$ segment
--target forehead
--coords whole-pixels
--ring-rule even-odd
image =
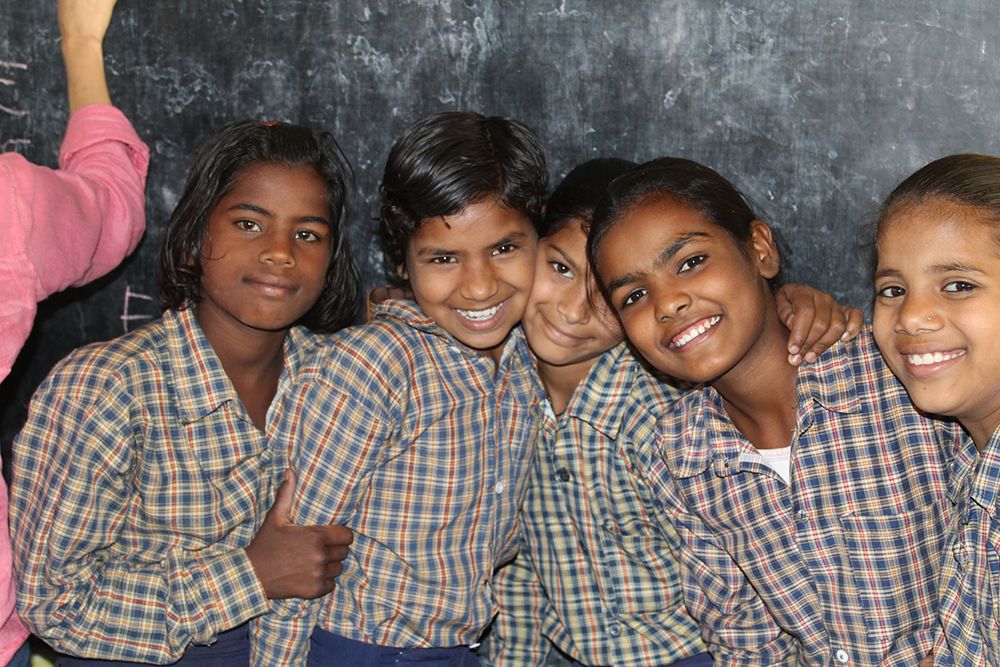
[[[489,247],[505,239],[513,237],[526,237],[534,239],[536,234],[532,222],[526,215],[495,200],[470,204],[457,214],[425,219],[420,222],[409,240],[410,249],[430,247],[454,250],[475,250]]]
[[[250,164],[239,171],[230,189],[221,197],[219,201],[240,200],[268,200],[298,203],[305,206],[318,206],[325,209],[327,205],[327,196],[326,183],[315,169],[308,165],[286,165],[278,163],[267,162]]]
[[[880,225],[877,242],[878,260],[881,265],[887,258],[912,260],[919,256],[963,255],[967,256],[1000,257],[1000,239],[998,235],[998,227],[987,210],[942,199],[934,199],[901,205],[888,216]]]
[[[583,229],[583,220],[575,218],[564,224],[555,232],[543,237],[539,241],[539,245],[553,246],[557,246],[566,253],[582,257],[584,256],[587,237]]]

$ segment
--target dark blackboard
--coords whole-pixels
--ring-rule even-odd
[[[379,281],[379,256],[373,233],[378,179],[392,138],[418,116],[450,108],[513,116],[534,126],[548,146],[553,180],[583,159],[603,154],[642,160],[663,154],[683,155],[716,167],[754,197],[767,217],[783,230],[795,252],[791,278],[822,286],[853,305],[868,305],[865,262],[855,232],[895,181],[930,159],[954,151],[1000,152],[1000,88],[998,84],[1000,5],[996,0],[683,0],[575,1],[429,0],[214,0],[158,1],[120,0],[106,45],[111,95],[133,120],[154,154],[147,192],[149,230],[137,253],[119,271],[91,286],[59,295],[42,306],[36,331],[12,375],[0,388],[3,439],[5,446],[20,423],[29,394],[56,360],[81,343],[112,337],[155,314],[156,255],[168,214],[178,198],[192,151],[215,127],[239,117],[275,118],[325,126],[336,134],[356,168],[359,191],[354,238],[369,285]],[[53,1],[0,0],[0,146],[53,165],[65,120],[64,88]]]

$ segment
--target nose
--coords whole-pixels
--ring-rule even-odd
[[[557,310],[567,323],[574,324],[583,324],[589,321],[591,310],[590,297],[586,285],[582,284],[576,284],[569,288],[557,304]]]
[[[654,314],[658,321],[664,321],[678,317],[682,313],[690,306],[691,300],[689,295],[686,291],[679,289],[668,289],[663,291],[656,297]]]
[[[895,328],[898,333],[906,333],[912,335],[937,331],[942,326],[942,319],[934,306],[933,301],[914,292],[909,292],[901,297],[902,301],[899,307]]]
[[[272,232],[264,235],[262,239],[263,247],[261,251],[260,258],[262,262],[282,266],[292,266],[295,262],[293,245],[294,241],[289,235]]]
[[[463,266],[459,291],[463,298],[479,302],[486,301],[497,293],[499,286],[499,282],[495,267],[488,261],[468,260]]]

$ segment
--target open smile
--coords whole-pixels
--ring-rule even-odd
[[[899,351],[906,365],[909,374],[918,378],[928,378],[954,365],[967,354],[965,349],[952,349],[948,350],[906,353]]]
[[[701,319],[674,336],[670,341],[669,346],[672,349],[679,350],[703,336],[721,321],[721,316],[717,315]]]
[[[453,308],[467,328],[478,330],[487,330],[493,327],[502,319],[502,315],[506,300],[491,307],[479,310],[470,310]]]

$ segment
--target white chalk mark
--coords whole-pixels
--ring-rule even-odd
[[[2,105],[0,105],[0,112],[3,112],[15,117],[22,117],[27,115],[28,111],[15,109]]]
[[[0,61],[0,67],[8,69],[14,69],[27,70],[27,64],[23,63],[19,63],[10,61]]]
[[[13,80],[4,78],[0,78],[0,85],[11,86],[13,86],[15,82]]]
[[[129,330],[129,324],[134,321],[150,320],[154,318],[154,315],[136,314],[130,313],[130,300],[137,299],[154,302],[154,298],[148,295],[132,291],[130,285],[126,285],[126,289],[123,310],[121,317],[123,324],[123,329],[126,334]]]
[[[32,142],[28,139],[21,138],[19,139],[9,139],[0,144],[0,152],[7,152],[13,150],[17,150],[18,147],[29,146]]]

